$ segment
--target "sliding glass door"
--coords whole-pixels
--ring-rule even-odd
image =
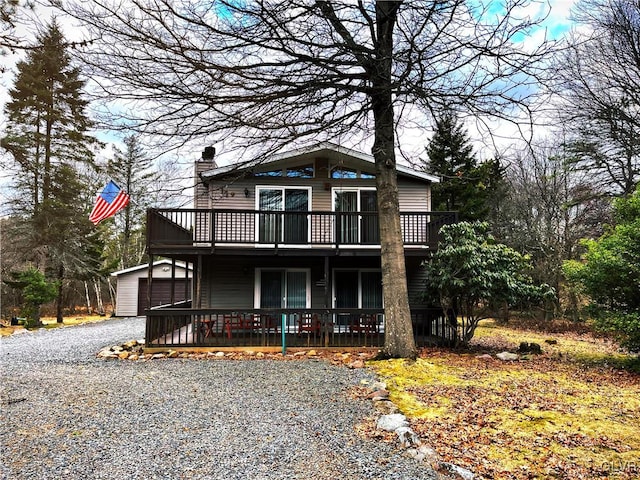
[[[298,188],[262,187],[258,189],[258,211],[273,211],[274,213],[260,213],[258,220],[258,238],[260,243],[273,244],[277,243],[292,244],[309,244],[309,234],[308,213],[310,204],[309,197],[309,189]],[[275,213],[276,212],[292,212],[290,213]]]
[[[355,245],[359,244],[370,245],[379,245],[379,231],[377,211],[377,191],[372,189],[348,190],[340,190],[334,190],[334,211],[338,212],[336,216],[336,239],[339,244],[346,244]]]
[[[334,304],[335,308],[353,309],[353,310],[364,309],[378,309],[382,310],[383,306],[382,289],[382,279],[380,270],[342,270],[338,269],[334,271]],[[350,323],[353,315],[344,314],[346,315],[339,315],[335,323],[343,328]]]
[[[259,299],[258,304],[259,308],[289,308],[304,309],[310,307],[310,295],[309,270],[304,270],[288,269],[284,270],[280,269],[263,269],[259,271],[258,279],[259,285]],[[293,324],[294,315],[290,315],[287,322],[289,324]]]
[[[363,244],[379,244],[379,227],[377,211],[377,192],[374,190],[362,190],[359,192],[360,198],[360,211],[363,212],[360,225],[361,229],[361,237],[360,242]]]

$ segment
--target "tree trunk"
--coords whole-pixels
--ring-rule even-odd
[[[87,314],[91,315],[91,305],[89,293],[89,289],[87,281],[84,281],[85,290],[87,309]]]
[[[64,266],[60,265],[58,272],[58,289],[56,303],[56,317],[57,323],[62,324],[63,322],[63,288],[64,270]]]
[[[116,292],[114,287],[111,282],[110,277],[107,277],[108,288],[111,305],[112,316],[115,315],[116,306]]]
[[[376,15],[378,38],[376,61],[371,73],[373,88],[371,96],[375,130],[375,139],[372,151],[376,167],[376,184],[378,192],[378,207],[380,232],[382,279],[385,316],[385,339],[384,354],[391,357],[413,358],[417,356],[409,306],[404,249],[400,220],[395,151],[395,139],[391,73],[393,45],[393,32],[399,2],[376,2]]]
[[[94,277],[93,282],[94,290],[96,294],[98,314],[100,315],[104,315],[104,307],[103,305],[101,289],[100,288],[99,283]]]

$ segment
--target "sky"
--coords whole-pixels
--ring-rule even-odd
[[[537,17],[542,12],[548,12],[548,16],[543,25],[532,32],[532,38],[523,39],[525,48],[530,41],[533,46],[545,36],[552,39],[558,39],[565,35],[572,27],[571,16],[571,10],[576,0],[549,0],[549,3],[543,1],[533,2],[526,11],[519,12],[523,18],[527,16]],[[20,58],[21,54],[17,54],[0,57],[6,71],[0,74],[0,136],[3,136],[6,125],[6,119],[4,115],[4,105],[8,98],[8,90],[12,85],[15,62]],[[475,138],[476,150],[481,159],[492,156],[495,151],[492,146],[487,147],[485,142],[475,125],[468,123],[467,127],[470,135]],[[96,136],[108,145],[102,155],[106,158],[113,154],[112,145],[121,145],[119,137],[109,132],[96,132]],[[77,28],[72,22],[61,17],[57,17],[60,24],[68,40],[81,40],[81,29]],[[38,20],[32,20],[25,23],[20,30],[21,36],[28,42],[34,41],[37,29]],[[409,152],[419,148],[423,148],[424,141],[420,135],[419,146],[412,146],[410,140],[414,136],[410,133],[403,138]],[[3,193],[7,172],[0,172],[0,205],[4,205],[6,197]],[[179,152],[184,156],[191,157],[184,160],[185,165],[191,164],[200,154],[200,150],[190,152]],[[494,129],[506,132],[506,140],[516,134],[514,127],[495,125]],[[53,11],[41,9],[35,14],[43,22],[50,21]],[[486,15],[499,14],[501,2],[495,2],[496,7],[488,11]],[[221,162],[225,163],[224,154]],[[0,156],[6,154],[0,151]]]

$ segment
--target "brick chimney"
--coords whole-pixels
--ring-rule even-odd
[[[208,187],[202,180],[201,175],[202,173],[216,168],[215,155],[215,147],[211,146],[208,146],[203,150],[201,158],[195,162],[194,185],[194,208],[210,208],[210,202]]]

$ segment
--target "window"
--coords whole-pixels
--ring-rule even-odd
[[[274,244],[278,243],[291,244],[309,244],[309,228],[308,213],[310,205],[310,188],[262,187],[258,187],[257,204],[257,209],[261,211],[288,212],[286,213],[259,213],[257,225],[259,243]]]
[[[366,171],[358,170],[351,168],[345,167],[338,165],[331,167],[329,177],[331,178],[338,179],[354,179],[358,178],[365,179],[375,179],[375,174]]]
[[[334,272],[334,298],[335,308],[352,308],[356,309],[363,308],[370,309],[383,307],[382,294],[382,279],[380,270],[346,270],[336,269]]]
[[[364,244],[375,245],[379,244],[379,228],[377,210],[377,193],[375,189],[334,189],[334,211],[343,213],[336,216],[336,241],[341,244]]]
[[[280,170],[276,170],[261,172],[254,172],[254,176],[257,177],[283,177],[281,168]]]
[[[314,168],[313,164],[308,164],[306,165],[294,166],[267,171],[254,172],[254,177],[282,177],[284,176],[292,178],[314,178]]]
[[[330,173],[331,178],[342,179],[350,179],[359,178],[356,170],[343,167],[336,167],[331,170],[331,175]]]
[[[309,164],[311,165],[307,165],[287,168],[286,173],[286,177],[301,178],[314,178],[314,169],[313,164]]]

